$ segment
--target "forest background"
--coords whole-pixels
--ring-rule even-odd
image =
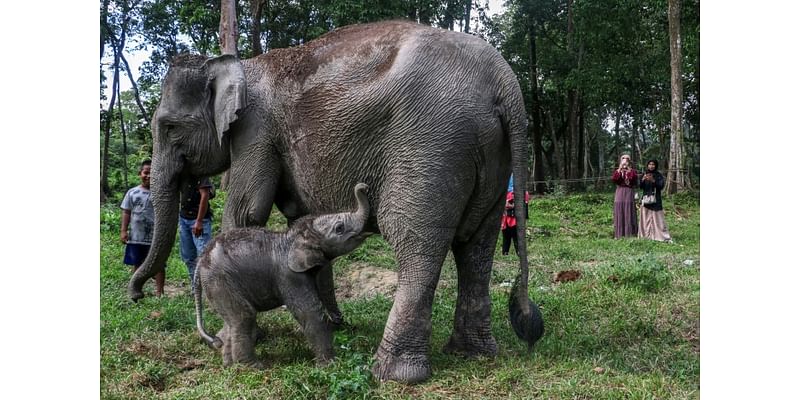
[[[374,0],[362,2],[343,0],[238,0],[236,6],[238,56],[247,58],[278,48],[301,45],[333,29],[350,24],[390,19],[408,19],[424,24],[477,35],[496,47],[510,64],[518,78],[525,97],[529,121],[531,192],[582,191],[588,187],[605,187],[621,153],[629,153],[640,171],[647,159],[656,158],[672,184],[670,190],[699,189],[700,165],[700,0],[655,0],[633,1],[605,0],[514,0],[490,3],[485,0]],[[137,163],[152,152],[149,121],[159,99],[160,84],[171,56],[188,51],[210,56],[220,55],[220,2],[212,0],[101,0],[100,31],[101,86],[100,99],[101,175],[99,180],[103,197],[119,198],[136,178]],[[137,72],[129,66],[130,53],[146,49],[152,53]],[[671,63],[670,41],[680,42],[680,52]],[[130,89],[122,92],[120,81],[125,81]],[[671,74],[675,74],[678,84],[671,86]],[[674,10],[671,24],[668,11]]]
[[[8,96],[0,109],[6,134],[1,154],[10,171],[4,181],[5,195],[0,197],[3,226],[0,232],[6,287],[0,293],[0,306],[11,328],[0,331],[0,337],[9,344],[3,360],[12,368],[1,377],[5,393],[41,397],[73,393],[85,398],[97,398],[99,367],[98,295],[99,269],[95,268],[99,251],[97,200],[100,163],[97,157],[97,49],[99,8],[93,2],[44,1],[7,7],[13,16],[0,25],[7,62],[0,63]],[[792,265],[795,238],[786,228],[797,224],[797,217],[780,215],[782,206],[749,212],[747,206],[764,204],[763,190],[750,190],[756,181],[759,188],[781,188],[796,156],[798,141],[795,133],[796,93],[800,92],[796,47],[798,5],[770,0],[755,5],[748,2],[705,2],[702,6],[706,131],[704,159],[707,179],[703,193],[707,206],[703,213],[702,258],[707,267],[703,274],[703,389],[712,398],[778,397],[793,391],[795,365],[800,353],[795,334],[798,324],[790,316],[800,271]],[[53,235],[52,226],[78,221]]]

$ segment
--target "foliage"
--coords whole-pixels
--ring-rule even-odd
[[[130,272],[121,262],[124,249],[118,238],[119,208],[113,204],[101,208],[101,329],[101,398],[312,398],[316,399],[485,398],[696,398],[699,394],[699,195],[688,193],[664,198],[666,219],[676,244],[634,239],[613,240],[611,191],[576,195],[533,197],[528,237],[531,269],[530,295],[543,311],[546,333],[531,354],[516,337],[507,320],[508,285],[518,272],[518,260],[514,255],[502,256],[497,245],[490,291],[492,298],[492,328],[500,353],[494,358],[466,359],[441,352],[451,332],[458,276],[451,256],[447,257],[433,304],[431,344],[432,379],[416,386],[374,382],[369,372],[392,302],[384,297],[354,299],[340,302],[347,326],[335,334],[336,361],[323,369],[315,366],[312,353],[290,313],[279,309],[259,315],[259,324],[267,330],[270,338],[256,347],[257,355],[269,365],[264,372],[244,367],[223,368],[220,354],[204,345],[197,335],[186,270],[175,248],[167,263],[167,298],[152,298],[152,283],[145,284],[146,297],[135,304],[128,300],[125,291]],[[372,236],[366,250],[353,257],[342,257],[335,263],[337,278],[364,263],[380,269],[395,256],[382,237]],[[581,271],[581,278],[572,282],[554,283],[553,274],[570,269]],[[211,309],[206,311],[207,326],[211,332],[221,328],[221,321]],[[285,228],[285,222],[275,210],[268,224],[274,229]],[[216,216],[220,214],[225,195],[221,190],[212,202]]]
[[[264,50],[300,45],[338,27],[354,23],[403,18],[461,31],[469,3],[471,31],[498,48],[517,74],[527,105],[532,103],[531,80],[536,78],[543,126],[544,168],[548,180],[566,177],[564,163],[570,162],[568,124],[568,97],[571,90],[579,94],[590,163],[594,175],[607,174],[621,152],[632,152],[643,159],[658,158],[666,165],[670,110],[668,33],[665,0],[626,1],[614,0],[590,0],[577,2],[564,0],[508,0],[505,11],[492,17],[487,12],[488,2],[461,0],[372,0],[364,2],[345,0],[269,0],[265,4],[261,21],[254,21],[249,12],[252,1],[238,1],[239,45],[241,57],[251,57],[253,46],[249,33],[254,24],[259,24],[261,45]],[[129,39],[123,52],[145,48],[152,52],[150,58],[142,67],[137,78],[147,115],[139,119],[124,117],[137,137],[128,156],[149,150],[149,121],[159,96],[159,85],[171,56],[188,51],[213,56],[218,54],[219,1],[205,0],[101,0],[101,44],[108,43],[126,29]],[[686,151],[695,182],[699,182],[699,0],[683,0],[682,20],[685,81]],[[125,172],[120,149],[120,129],[116,125],[113,130],[109,180],[114,193],[124,189]],[[530,27],[535,31],[537,77],[531,77]],[[101,70],[101,101],[108,101],[109,76]],[[573,15],[574,35],[568,34],[568,18]],[[114,125],[120,124],[117,110],[111,116]],[[614,120],[619,113],[619,136],[615,132]],[[132,104],[124,104],[126,108],[135,114]],[[101,122],[109,117],[101,110]],[[106,64],[111,52],[106,50]]]

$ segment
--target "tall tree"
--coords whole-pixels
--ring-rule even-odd
[[[581,129],[579,123],[579,117],[581,105],[581,96],[578,88],[573,85],[569,90],[567,96],[569,137],[568,135],[569,151],[569,168],[568,179],[576,179],[582,177],[583,142],[581,135]],[[568,15],[567,32],[568,49],[574,59],[573,68],[579,70],[581,65],[582,53],[581,46],[577,44],[575,28],[575,9],[574,0],[567,0]],[[575,183],[569,186],[579,189],[582,185]]]
[[[219,41],[221,54],[226,55],[224,54],[238,56],[237,41],[238,37],[238,33],[236,13],[236,4],[235,0],[221,0],[220,18],[219,25]]]
[[[529,63],[530,73],[529,79],[530,85],[530,115],[532,122],[530,127],[531,133],[533,165],[532,177],[534,182],[533,191],[538,194],[544,194],[546,187],[544,180],[544,175],[542,137],[541,107],[539,103],[538,72],[538,68],[536,44],[537,37],[536,32],[536,23],[535,5],[532,1],[528,1],[526,5],[529,49],[529,55],[530,59]]]
[[[256,56],[263,53],[263,49],[261,43],[261,23],[264,5],[266,0],[250,0],[251,31],[251,38],[252,56]]]
[[[667,193],[671,194],[683,189],[685,185],[684,176],[685,172],[683,156],[683,93],[682,70],[683,61],[681,47],[681,32],[680,28],[681,0],[668,0],[668,13],[670,45],[671,89],[671,122],[669,167],[666,188]]]
[[[103,67],[102,62],[106,42],[113,48],[113,61],[111,67],[113,72],[112,93],[107,110],[104,111],[105,117],[101,116],[104,123],[104,147],[101,159],[101,175],[100,179],[101,199],[104,199],[111,195],[111,191],[108,179],[109,165],[109,145],[111,138],[111,127],[113,119],[114,108],[119,92],[120,68],[122,68],[122,54],[126,45],[127,36],[132,25],[135,11],[141,0],[114,2],[104,0],[101,4],[104,8],[101,12],[101,47],[100,51],[101,61],[101,76]],[[101,99],[103,94],[101,85]]]

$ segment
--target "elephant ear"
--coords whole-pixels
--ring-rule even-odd
[[[303,235],[299,235],[296,239],[289,252],[288,260],[290,269],[294,272],[302,273],[319,266],[325,266],[329,262],[319,247],[312,244],[313,241]]]
[[[232,55],[224,55],[206,61],[205,66],[208,74],[209,84],[212,91],[215,124],[219,141],[221,143],[223,135],[238,117],[238,113],[247,106],[247,94],[246,83],[243,68],[238,58]]]

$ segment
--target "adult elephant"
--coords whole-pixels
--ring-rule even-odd
[[[431,375],[428,353],[434,292],[446,254],[452,248],[458,272],[458,294],[453,332],[444,350],[468,355],[495,355],[497,350],[490,328],[489,281],[507,180],[514,171],[516,213],[521,232],[525,232],[523,193],[527,174],[526,116],[520,88],[510,67],[496,50],[478,37],[397,21],[350,26],[336,30],[302,46],[274,50],[246,61],[227,56],[210,59],[198,56],[175,57],[162,84],[162,97],[152,121],[154,143],[152,188],[156,227],[150,255],[129,282],[129,294],[134,300],[142,297],[142,284],[163,266],[175,239],[180,184],[189,177],[211,175],[229,169],[229,185],[223,217],[223,229],[265,224],[274,203],[290,222],[305,215],[346,211],[353,203],[352,186],[361,181],[370,186],[371,211],[366,230],[382,234],[394,249],[398,266],[398,287],[372,372],[379,379],[418,383]],[[542,335],[542,319],[527,293],[528,268],[524,235],[520,235],[520,273],[509,301],[512,324],[518,335],[532,344]],[[321,283],[328,290],[336,312],[330,276]]]

